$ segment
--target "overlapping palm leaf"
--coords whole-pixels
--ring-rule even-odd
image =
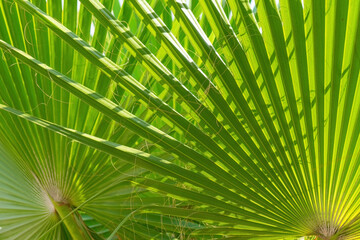
[[[181,0],[79,0],[0,0],[0,31],[0,119],[1,148],[0,153],[0,237],[6,239],[285,239],[295,239],[301,237],[327,239],[357,239],[360,234],[359,226],[360,102],[360,2],[356,0],[263,0],[259,1]]]

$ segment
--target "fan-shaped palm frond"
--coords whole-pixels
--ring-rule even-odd
[[[360,0],[342,0],[189,0],[0,0],[0,239],[281,239],[358,239],[360,235],[360,171],[360,75]]]

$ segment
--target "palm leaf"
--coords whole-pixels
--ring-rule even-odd
[[[359,206],[360,120],[360,2],[356,0],[279,0],[246,1],[224,0],[100,0],[10,0],[0,0],[0,7],[0,142],[0,239],[297,239],[357,239],[360,234]]]

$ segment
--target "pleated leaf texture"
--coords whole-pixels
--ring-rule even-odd
[[[158,239],[181,240],[214,239],[360,239],[360,0],[72,0],[0,0],[0,239],[97,239],[139,240]]]

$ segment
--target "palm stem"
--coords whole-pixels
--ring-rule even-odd
[[[56,210],[56,211],[63,222],[66,228],[69,232],[73,240],[82,240],[91,239],[83,224],[81,223],[81,219],[78,218],[80,217],[75,214],[77,213],[72,212],[72,209],[70,205],[65,203],[58,203],[52,200],[54,206]]]

